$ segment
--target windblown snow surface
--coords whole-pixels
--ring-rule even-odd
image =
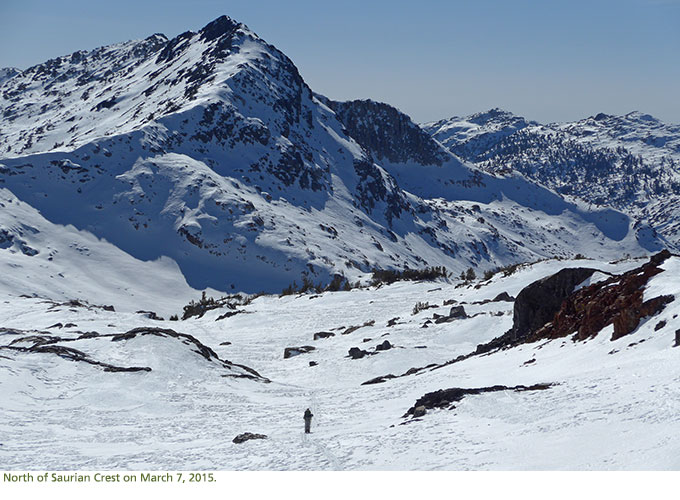
[[[182,321],[150,320],[146,315],[8,294],[0,304],[0,381],[4,401],[0,408],[0,462],[4,469],[223,469],[233,470],[568,469],[677,469],[680,465],[678,348],[671,347],[680,312],[680,299],[669,304],[659,315],[644,320],[632,334],[611,342],[611,325],[587,342],[574,342],[568,338],[523,345],[371,385],[361,383],[382,375],[402,375],[411,368],[447,362],[508,330],[512,325],[512,302],[483,302],[505,291],[514,297],[529,283],[567,267],[584,266],[584,261],[551,260],[524,266],[511,275],[466,284],[456,281],[410,282],[315,295],[261,296],[235,310],[224,308]],[[554,383],[546,390],[517,392],[510,390],[467,396],[450,410],[435,409],[418,419],[402,417],[418,398],[429,392],[452,387],[527,386]],[[646,286],[644,299],[678,293],[679,257],[670,257]],[[61,338],[54,345],[79,351],[94,363],[68,359],[50,351],[21,350],[49,337]],[[451,299],[464,306],[469,318],[421,327],[434,313],[447,314]],[[585,260],[585,266],[616,274],[640,266],[641,260],[612,263]],[[353,360],[347,352],[353,346],[370,352],[386,339],[395,347]],[[116,336],[137,327],[171,329],[185,335],[149,334]],[[232,438],[244,432],[266,434],[268,438],[234,445]],[[314,346],[314,351],[283,359],[285,347]],[[314,414],[311,434],[304,435],[302,414],[308,406]],[[164,297],[142,287],[147,303],[163,304]],[[148,368],[137,372],[111,371],[104,366]],[[413,314],[416,301],[435,306]],[[315,332],[333,332],[328,338],[313,340]],[[349,326],[362,326],[344,335]]]

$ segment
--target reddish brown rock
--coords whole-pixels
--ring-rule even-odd
[[[632,333],[637,328],[643,318],[655,315],[663,309],[666,304],[674,300],[674,296],[660,296],[643,302],[644,288],[650,278],[663,271],[659,266],[671,254],[665,251],[651,258],[649,262],[639,268],[580,289],[566,298],[552,320],[527,336],[527,341],[532,342],[543,339],[553,339],[575,334],[574,340],[583,340],[593,337],[606,326],[613,324],[614,330],[611,341]]]

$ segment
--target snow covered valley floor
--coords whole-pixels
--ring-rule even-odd
[[[680,469],[680,348],[674,348],[675,331],[680,328],[680,300],[672,300],[656,314],[643,318],[633,332],[612,342],[612,324],[584,341],[573,341],[571,336],[516,345],[447,364],[513,328],[513,301],[492,301],[504,291],[514,298],[529,284],[570,266],[600,269],[580,287],[644,265],[646,259],[610,263],[587,260],[542,262],[521,267],[516,273],[463,285],[458,282],[398,282],[390,285],[315,295],[261,296],[235,309],[222,308],[182,321],[153,320],[144,314],[104,309],[75,296],[80,302],[55,301],[6,293],[0,302],[0,468],[8,470],[67,469],[366,470]],[[529,386],[551,384],[542,390],[501,390],[468,395],[443,408],[428,408],[421,417],[404,416],[424,394],[442,389]],[[644,300],[680,293],[680,257],[666,259],[644,286]],[[247,431],[269,436],[235,445],[232,438]],[[311,434],[304,435],[302,416],[307,407],[314,415]],[[285,348],[315,348],[284,359]],[[451,318],[450,308],[463,305],[465,317]],[[161,291],[157,297],[145,296],[144,303],[163,302]],[[362,385],[365,381],[392,374],[381,383]],[[433,306],[414,313],[416,302]],[[352,347],[359,348],[356,360],[347,354]],[[387,340],[391,349],[375,350]]]

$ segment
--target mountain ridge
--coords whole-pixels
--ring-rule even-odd
[[[664,243],[651,232],[641,239],[628,216],[605,207],[591,210],[519,175],[505,177],[465,162],[430,138],[409,117],[387,104],[370,101],[337,102],[313,93],[289,58],[241,24],[223,15],[196,32],[188,31],[169,40],[158,33],[140,41],[125,42],[57,58],[19,73],[0,85],[0,111],[5,120],[0,132],[0,184],[56,225],[71,224],[113,244],[133,257],[146,262],[167,256],[177,262],[191,287],[227,290],[279,290],[305,273],[322,282],[339,273],[354,281],[375,268],[415,268],[442,264],[456,274],[472,266],[487,269],[538,258],[587,254],[609,258],[625,253],[636,254],[658,250]]]
[[[579,199],[594,206],[609,206],[628,214],[646,231],[659,231],[671,248],[678,248],[677,206],[680,201],[680,125],[666,124],[650,115],[635,111],[619,116],[600,113],[575,122],[543,124],[531,122],[510,113],[497,110],[485,120],[475,124],[473,118],[482,114],[423,124],[423,128],[455,154],[486,171],[501,174],[518,172],[530,179],[572,199]]]

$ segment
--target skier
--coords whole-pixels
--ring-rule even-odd
[[[304,415],[305,429],[305,433],[308,434],[310,433],[311,423],[311,422],[313,415],[310,410],[309,408],[305,411]]]

